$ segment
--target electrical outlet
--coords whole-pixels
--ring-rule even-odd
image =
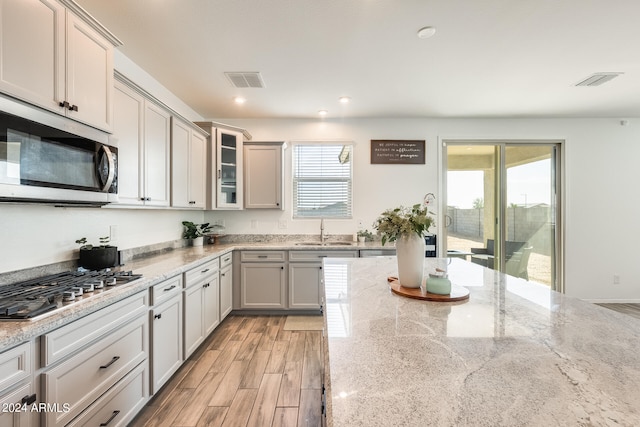
[[[118,226],[116,225],[110,225],[109,228],[109,234],[110,242],[111,244],[115,244],[118,236]]]
[[[288,227],[287,221],[288,220],[282,219],[278,221],[278,228],[281,229],[287,229]]]
[[[620,284],[620,276],[618,275],[614,275],[613,278],[613,284],[616,285]]]
[[[251,222],[251,229],[257,229],[258,227],[258,220],[254,219],[252,219]]]
[[[225,220],[223,219],[217,219],[213,221],[213,225],[224,227],[225,225]]]

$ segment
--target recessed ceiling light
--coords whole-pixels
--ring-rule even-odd
[[[424,27],[417,31],[417,34],[418,38],[424,39],[432,37],[435,33],[437,28],[429,26]]]
[[[347,96],[343,96],[339,98],[339,102],[343,104],[348,104],[351,100],[351,98]]]
[[[246,101],[247,100],[243,97],[237,96],[233,98],[233,101],[237,104],[244,104]]]
[[[319,110],[318,113],[320,116],[326,116],[328,113],[328,111],[326,110]]]

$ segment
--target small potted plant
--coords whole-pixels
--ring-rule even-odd
[[[202,246],[204,242],[204,235],[209,232],[210,232],[212,228],[209,223],[197,224],[190,221],[182,221],[182,225],[184,226],[183,234],[183,238],[189,240],[192,246]]]
[[[109,236],[99,238],[100,245],[96,246],[87,243],[87,238],[84,237],[75,241],[76,243],[81,245],[79,249],[79,265],[84,268],[91,270],[101,270],[107,268],[116,266],[118,262],[118,251],[116,246],[109,245],[110,240]]]
[[[365,243],[367,240],[372,241],[373,239],[373,235],[369,230],[365,229],[366,230],[361,230],[357,232],[357,235],[359,243]]]

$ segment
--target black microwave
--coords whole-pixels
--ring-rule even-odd
[[[0,101],[0,201],[9,202],[43,202],[48,203],[102,205],[117,201],[118,179],[117,148],[107,144],[108,134],[46,111],[41,110],[1,96]]]

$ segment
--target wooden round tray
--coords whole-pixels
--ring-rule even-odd
[[[398,295],[410,298],[429,301],[450,302],[462,301],[469,299],[470,291],[466,288],[452,284],[451,294],[447,295],[434,294],[427,292],[422,288],[403,288],[395,277],[389,277],[388,279],[392,292]]]

